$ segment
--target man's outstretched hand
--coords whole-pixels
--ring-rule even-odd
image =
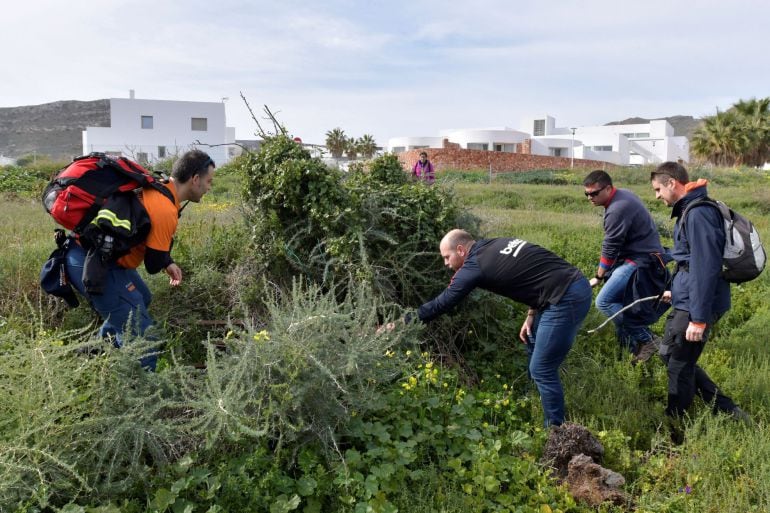
[[[182,281],[182,272],[178,265],[173,263],[166,267],[165,271],[170,278],[168,283],[172,286],[179,286]]]
[[[387,332],[392,332],[395,328],[395,322],[389,322],[385,324],[378,326],[376,332],[377,335]]]

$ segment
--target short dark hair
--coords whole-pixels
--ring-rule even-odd
[[[216,167],[215,163],[208,154],[198,149],[194,149],[186,152],[178,159],[173,163],[171,176],[180,183],[185,183],[190,180],[193,176],[198,175],[204,176],[208,173],[210,165]]]
[[[587,175],[583,181],[583,185],[586,186],[597,184],[603,187],[612,186],[612,180],[609,174],[602,170],[594,170]]]
[[[420,157],[425,156],[427,159],[427,153],[425,151],[421,151],[419,155]]]
[[[651,181],[655,180],[663,184],[669,183],[672,179],[684,184],[689,183],[689,176],[685,167],[681,164],[677,162],[668,161],[659,165],[655,170],[651,172],[650,179]]]

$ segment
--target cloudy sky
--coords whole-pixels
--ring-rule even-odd
[[[450,0],[297,1],[293,0],[19,0],[5,3],[0,14],[0,108],[57,101],[126,97],[133,88],[137,98],[226,102],[228,122],[239,139],[252,138],[255,127],[240,97],[241,91],[256,110],[266,103],[293,134],[307,142],[322,143],[325,132],[337,126],[353,137],[371,133],[381,145],[396,135],[436,135],[440,129],[504,126],[518,128],[523,117],[550,114],[560,126],[595,125],[634,116],[709,115],[741,98],[770,96],[770,3],[766,0],[705,1],[649,0],[642,1],[602,0],[527,2],[488,0],[457,2]]]

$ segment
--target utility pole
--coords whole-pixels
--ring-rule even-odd
[[[570,128],[572,134],[571,155],[571,169],[574,168],[574,138],[576,129],[577,128],[574,127]]]

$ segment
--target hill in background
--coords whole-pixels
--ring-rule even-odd
[[[90,101],[59,101],[40,105],[0,108],[0,155],[16,158],[25,155],[35,154],[56,159],[69,159],[82,153],[82,132],[88,126],[110,126],[110,101],[105,99]]]

